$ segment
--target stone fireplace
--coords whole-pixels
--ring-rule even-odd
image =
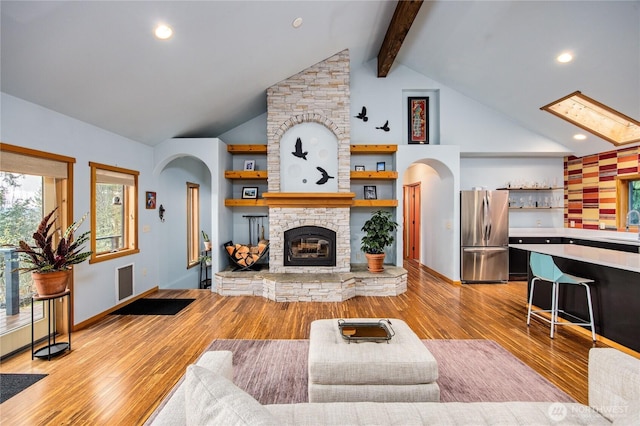
[[[405,293],[407,286],[407,271],[398,267],[386,267],[383,273],[375,274],[367,272],[366,265],[351,265],[351,208],[355,194],[351,192],[350,173],[350,120],[349,53],[345,50],[267,89],[267,153],[268,191],[262,194],[268,207],[269,227],[269,271],[225,271],[215,274],[216,290],[220,295],[258,295],[276,301],[321,301],[326,302],[343,301],[356,296],[393,296]]]
[[[269,207],[269,234],[270,246],[269,273],[337,273],[350,271],[350,207],[354,194],[350,192],[350,126],[349,53],[345,50],[269,88],[267,92],[267,134],[268,192],[263,195]],[[325,228],[335,234],[335,262],[289,262],[289,248],[285,243],[285,233],[301,227],[316,227]]]

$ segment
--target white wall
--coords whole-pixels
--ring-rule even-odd
[[[477,186],[493,189],[505,187],[508,182],[521,184],[526,182],[530,187],[535,183],[562,187],[564,176],[563,158],[519,157],[512,158],[461,158],[461,190],[467,190]],[[555,227],[563,228],[563,209],[519,210],[510,209],[509,218],[509,228]],[[512,199],[518,201],[519,197],[531,195],[535,197],[546,196],[560,197],[560,200],[554,199],[554,206],[563,203],[563,190],[554,191],[538,191],[534,193],[520,193],[513,191],[510,195]]]
[[[145,210],[145,191],[158,191],[158,182],[153,173],[153,150],[148,146],[6,94],[1,93],[1,123],[0,138],[6,143],[76,158],[74,173],[74,218],[79,218],[90,209],[90,174],[89,161],[97,162],[139,171],[139,230],[139,243],[140,253],[93,264],[86,262],[75,267],[74,282],[74,320],[76,324],[107,310],[116,305],[116,285],[115,280],[116,268],[134,263],[134,293],[138,294],[158,285],[160,278],[158,273],[161,251],[158,245],[157,225],[158,227],[157,210]],[[142,232],[146,226],[150,232]]]

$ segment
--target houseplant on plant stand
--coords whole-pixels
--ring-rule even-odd
[[[366,254],[369,272],[383,272],[383,263],[385,256],[384,249],[392,244],[394,240],[393,232],[397,229],[397,223],[393,220],[390,212],[378,210],[365,222],[361,230],[365,232],[365,236],[361,238],[361,248]]]
[[[211,250],[212,246],[212,244],[207,233],[203,230],[201,231],[203,238],[204,246],[204,250],[207,251]]]
[[[90,231],[83,232],[76,240],[73,235],[87,217],[86,213],[80,220],[71,224],[61,236],[54,248],[54,235],[61,232],[60,228],[54,228],[56,218],[50,220],[57,209],[57,207],[44,217],[33,235],[35,245],[31,246],[24,241],[19,241],[19,248],[16,252],[23,253],[22,260],[27,266],[18,269],[24,272],[30,271],[38,296],[47,296],[61,293],[66,290],[71,271],[71,266],[85,261],[92,255],[91,251],[83,252],[83,244],[89,239]]]

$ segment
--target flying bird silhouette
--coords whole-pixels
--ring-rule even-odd
[[[368,121],[368,117],[366,116],[367,112],[365,105],[364,107],[363,105],[362,110],[357,116],[353,116],[356,118],[364,120],[363,121],[363,122],[367,122]]]
[[[309,152],[302,152],[302,142],[300,138],[297,138],[297,140],[295,144],[295,150],[292,154],[297,157],[302,159],[307,160],[306,156]]]
[[[316,184],[321,185],[325,184],[329,179],[333,179],[334,178],[333,176],[329,176],[327,172],[322,168],[320,167],[316,167],[322,174],[322,178],[317,181]]]
[[[386,132],[390,131],[390,129],[388,125],[388,120],[387,120],[384,125],[380,127],[376,127],[376,129],[380,129]]]

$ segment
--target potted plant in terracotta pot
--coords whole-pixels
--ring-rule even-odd
[[[66,290],[71,271],[71,266],[85,261],[92,255],[91,251],[83,251],[83,244],[89,239],[90,231],[85,232],[74,240],[74,234],[86,218],[86,214],[78,221],[72,223],[60,237],[54,248],[54,235],[61,232],[60,228],[54,228],[55,221],[52,217],[57,207],[44,217],[33,235],[35,245],[31,246],[24,241],[19,241],[19,248],[17,252],[22,253],[22,261],[28,265],[18,269],[24,272],[30,271],[38,296],[47,296],[61,293]]]
[[[365,232],[365,236],[361,240],[361,248],[366,254],[369,272],[383,272],[383,262],[385,257],[384,248],[389,246],[394,242],[394,238],[393,234],[397,228],[397,223],[393,220],[390,212],[379,210],[372,214],[371,218],[367,220],[361,230]]]

